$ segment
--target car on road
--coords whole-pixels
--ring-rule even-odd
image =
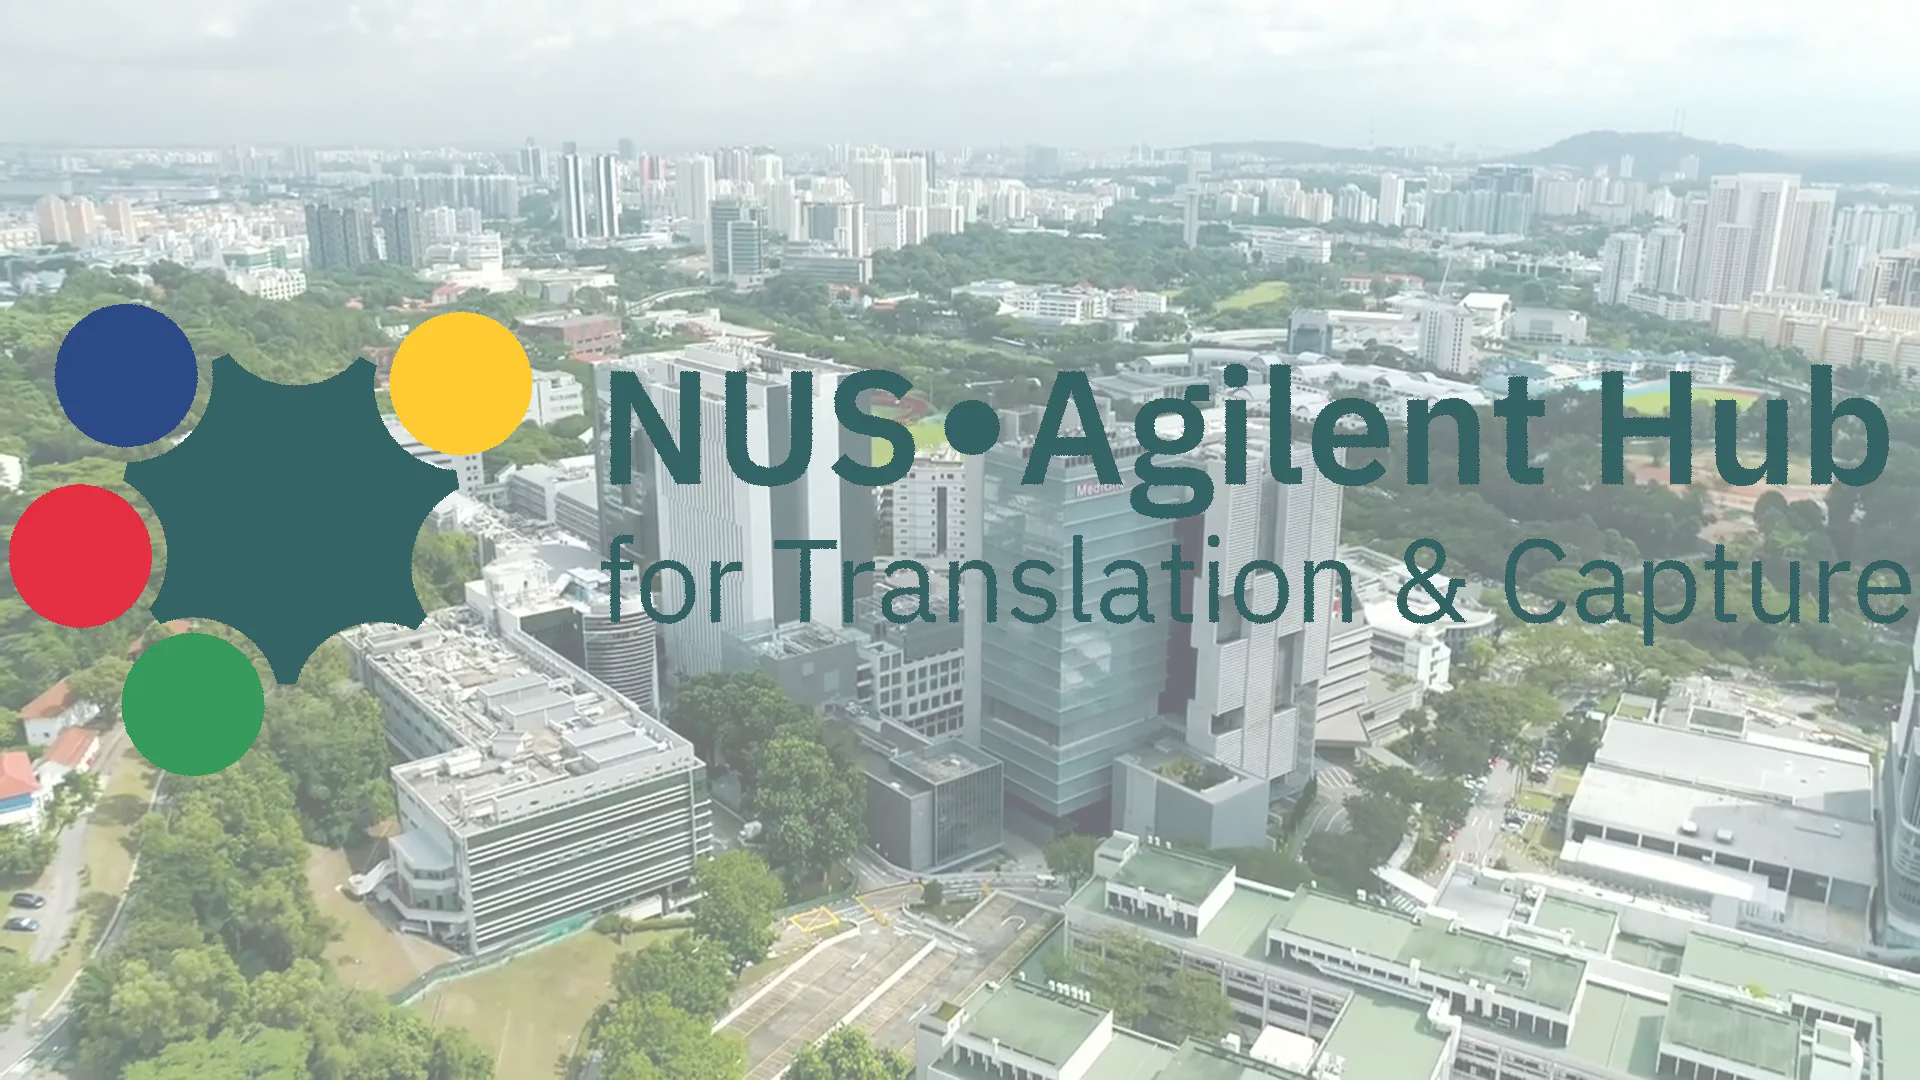
[[[1503,830],[1509,833],[1518,834],[1522,832],[1524,828],[1522,823],[1511,821],[1507,821],[1503,826]]]
[[[5,930],[32,933],[40,930],[40,924],[37,919],[16,916],[7,919],[5,923]]]
[[[18,909],[26,909],[30,910],[39,909],[45,906],[46,902],[44,897],[31,892],[22,891],[14,893],[11,899],[11,906]]]

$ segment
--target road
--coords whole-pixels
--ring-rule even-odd
[[[1521,775],[1511,763],[1503,758],[1490,772],[1484,789],[1477,798],[1465,822],[1451,845],[1451,858],[1484,866],[1499,856],[1504,830],[1504,815],[1520,784]]]
[[[36,963],[49,962],[59,954],[80,913],[80,905],[85,890],[81,878],[85,865],[85,838],[92,821],[91,809],[60,834],[47,883],[42,889],[48,903],[36,915],[42,924],[29,954]],[[39,1024],[29,1023],[30,1010],[42,991],[29,991],[14,1000],[14,1021],[0,1032],[0,1077],[15,1075],[19,1066],[42,1046],[51,1044],[64,1028],[68,1017],[65,1000],[72,987],[72,983],[48,990],[60,996]],[[108,733],[94,769],[103,780],[112,774],[127,745],[123,729],[116,727]],[[99,950],[109,950],[117,943],[125,924],[116,908],[114,923],[100,941]]]

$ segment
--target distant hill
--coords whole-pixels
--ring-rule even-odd
[[[1585,170],[1601,163],[1615,168],[1623,154],[1635,157],[1635,175],[1651,179],[1677,171],[1682,158],[1691,155],[1700,159],[1700,176],[1738,172],[1794,172],[1813,182],[1848,184],[1884,183],[1903,186],[1920,186],[1920,155],[1880,153],[1797,154],[1700,139],[1673,132],[1623,132],[1604,130],[1577,134],[1535,151],[1497,159],[1518,164],[1553,165]],[[1341,164],[1383,166],[1427,164],[1392,149],[1362,149],[1293,141],[1253,140],[1205,144],[1192,147],[1218,155],[1251,154],[1284,164]]]

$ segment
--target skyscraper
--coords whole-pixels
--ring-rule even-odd
[[[308,266],[318,269],[350,268],[376,261],[373,231],[373,214],[368,208],[358,205],[341,206],[309,204],[305,210],[308,236]]]
[[[722,199],[713,202],[710,209],[707,247],[711,281],[747,282],[764,273],[763,238],[761,225],[751,217],[739,199]]]
[[[1920,308],[1920,245],[1899,250],[1882,252],[1875,256],[1866,276],[1861,298],[1873,304]]]
[[[722,669],[724,641],[757,625],[784,624],[800,619],[800,561],[797,552],[773,549],[775,540],[836,541],[839,549],[811,558],[811,617],[824,622],[838,621],[840,560],[868,561],[876,550],[877,518],[871,489],[845,483],[831,469],[841,454],[871,465],[873,440],[841,429],[832,404],[841,379],[854,373],[849,367],[776,350],[743,346],[701,345],[674,352],[646,354],[597,366],[638,372],[662,415],[677,428],[681,372],[700,375],[701,483],[683,485],[672,479],[655,453],[639,454],[645,436],[634,430],[634,478],[651,484],[650,516],[634,522],[636,543],[694,567],[700,610],[685,620],[661,627],[671,668],[683,678]],[[812,372],[812,452],[806,474],[796,483],[771,488],[748,484],[732,475],[725,437],[725,376],[735,370],[746,372],[749,409],[746,436],[751,460],[761,464],[786,460],[795,416],[790,391],[793,371]],[[707,560],[740,561],[744,572],[728,577],[719,622],[707,618]],[[677,611],[687,600],[684,583],[674,573],[661,574],[662,611]],[[612,485],[602,466],[602,489]]]
[[[1868,288],[1867,275],[1877,254],[1906,247],[1916,236],[1916,212],[1912,205],[1873,206],[1856,204],[1838,210],[1828,269],[1828,283],[1844,298],[1863,298]]]
[[[617,145],[618,156],[623,161],[631,162],[635,159],[637,150],[635,141],[630,138],[619,138]]]
[[[1648,291],[1665,294],[1678,293],[1685,246],[1685,234],[1681,229],[1670,227],[1658,227],[1649,231],[1645,238],[1641,263],[1641,287]]]
[[[386,246],[386,261],[399,266],[416,269],[426,266],[426,239],[421,210],[413,206],[387,208],[381,212],[381,220]]]
[[[1197,247],[1200,228],[1200,207],[1201,193],[1198,188],[1190,185],[1181,192],[1183,211],[1183,243],[1190,248]]]
[[[611,239],[620,236],[619,219],[621,212],[619,178],[619,159],[612,155],[601,154],[594,159],[593,188],[596,234],[602,238]]]
[[[584,174],[584,165],[578,154],[568,153],[560,158],[560,212],[563,238],[570,244],[580,243],[588,236],[587,180]]]
[[[675,181],[675,208],[677,216],[691,223],[689,231],[704,230],[715,192],[715,161],[706,155],[693,155],[682,159],[677,165]],[[706,239],[704,232],[696,232],[694,239],[702,241]]]
[[[1920,681],[1920,640],[1916,641],[1898,710],[1893,719],[1884,764],[1881,852],[1884,858],[1884,906],[1888,927],[1910,944],[1920,944],[1920,724],[1920,696],[1915,687]]]
[[[1470,374],[1474,369],[1472,348],[1473,316],[1461,306],[1435,303],[1420,312],[1418,358],[1434,371],[1449,375]]]
[[[1775,289],[1787,260],[1785,254],[1800,183],[1798,175],[1746,173],[1713,177],[1707,194],[1700,255],[1704,270],[1695,283],[1699,293],[1692,298],[1725,304],[1744,303],[1754,294]]]
[[[1643,238],[1637,233],[1617,233],[1608,237],[1602,247],[1602,269],[1595,296],[1598,303],[1610,305],[1623,304],[1641,283],[1643,270]]]
[[[543,181],[550,177],[550,165],[546,150],[537,144],[535,138],[529,137],[520,153],[520,170],[521,174],[537,181]]]
[[[1399,227],[1403,224],[1405,196],[1405,182],[1403,177],[1396,173],[1387,172],[1380,175],[1377,205],[1377,224],[1389,227]]]
[[[1779,290],[1805,294],[1818,294],[1824,286],[1832,231],[1836,208],[1836,191],[1829,188],[1801,188],[1789,207],[1778,272],[1773,287]]]

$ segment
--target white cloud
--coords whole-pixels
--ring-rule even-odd
[[[602,142],[627,134],[646,142],[879,140],[939,144],[1034,141],[1077,144],[1271,138],[1343,143],[1467,142],[1527,146],[1589,128],[1661,129],[1683,110],[1690,133],[1758,145],[1831,148],[1920,141],[1920,130],[1893,103],[1920,100],[1920,66],[1910,62],[1920,17],[1916,5],[1813,0],[1611,0],[1593,5],[1510,0],[1343,0],[1335,5],[1246,0],[264,0],[69,0],[58,4],[0,3],[0,40],[34,43],[8,54],[15,86],[48,83],[40,106],[9,118],[14,137],[66,136],[92,140],[515,141],[524,134]]]

